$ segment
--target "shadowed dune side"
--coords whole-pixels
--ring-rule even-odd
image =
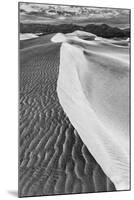
[[[108,177],[112,180],[115,185],[117,190],[128,190],[130,186],[129,185],[129,46],[125,47],[121,45],[116,45],[108,40],[96,40],[91,36],[91,41],[85,41],[74,35],[74,38],[67,35],[57,34],[52,39],[53,42],[63,42],[60,52],[60,63],[57,90],[59,100],[64,110],[71,122],[78,132],[82,140]]]
[[[60,44],[53,44],[48,40],[49,36],[39,37],[39,38],[21,42],[21,47],[23,47],[20,51],[20,96],[19,129],[20,133],[19,138],[19,196],[30,196],[62,194],[88,192],[111,191],[116,190],[113,184],[110,180],[104,173],[81,140],[77,132],[72,125],[63,110],[58,99],[56,90],[59,71],[60,48]]]

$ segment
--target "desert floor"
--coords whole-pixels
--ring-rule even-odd
[[[114,191],[115,187],[102,170],[85,146],[79,136],[77,132],[73,127],[63,110],[59,102],[56,91],[56,87],[59,69],[60,44],[55,44],[50,41],[50,38],[54,35],[49,35],[20,42],[20,64],[19,73],[20,79],[19,81],[20,85],[19,89],[20,93],[19,97],[20,101],[19,106],[19,164],[19,197],[26,196],[51,195],[57,194],[80,193],[95,192],[110,191]]]

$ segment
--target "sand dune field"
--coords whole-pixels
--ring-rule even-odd
[[[59,102],[57,94],[57,82],[59,73],[60,55],[60,49],[61,43],[52,43],[51,39],[53,35],[48,35],[20,42],[20,86],[19,127],[19,197],[23,196],[63,194],[73,193],[90,192],[111,191],[115,191],[115,186],[105,174],[99,165],[89,151],[72,125]],[[88,134],[91,130],[89,125],[88,130]]]

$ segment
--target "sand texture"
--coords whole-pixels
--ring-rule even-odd
[[[100,38],[92,34],[79,31],[76,31],[71,34],[65,34],[57,33],[52,39],[53,42],[62,42],[60,53],[60,63],[57,90],[59,100],[71,123],[77,131],[80,137],[98,163],[99,163],[105,173],[114,183],[117,190],[127,190],[130,188],[129,181],[129,109],[129,44],[128,40],[119,40],[121,41]],[[88,41],[84,39],[88,37]]]
[[[19,196],[31,196],[46,195],[61,194],[76,193],[89,192],[112,191],[116,189],[110,180],[104,173],[101,168],[85,146],[77,132],[72,125],[59,102],[57,94],[57,81],[59,72],[60,56],[60,44],[53,43],[49,40],[53,35],[49,35],[26,41],[21,41],[20,46],[20,84],[19,129]],[[88,134],[90,131],[90,127],[88,127]]]

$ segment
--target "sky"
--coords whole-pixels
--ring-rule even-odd
[[[30,3],[20,3],[20,22],[23,23],[33,23],[52,24],[73,23],[79,25],[86,25],[92,23],[96,24],[100,24],[104,23],[113,26],[121,28],[128,28],[129,26],[129,10],[127,9],[119,9],[107,8],[87,7],[83,7],[64,5],[57,5]]]

